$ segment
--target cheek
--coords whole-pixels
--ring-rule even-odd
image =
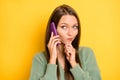
[[[78,32],[77,30],[76,35],[77,37]]]
[[[58,33],[61,39],[65,38],[65,33],[61,31],[61,32]]]
[[[67,37],[65,32],[59,31],[61,32],[58,32],[59,35],[61,40],[63,41],[61,42],[64,42],[66,37]]]
[[[78,30],[74,31],[74,36],[77,36],[78,32]]]

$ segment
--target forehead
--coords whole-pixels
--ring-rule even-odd
[[[60,20],[59,23],[78,23],[78,22],[75,16],[71,15],[63,15]]]

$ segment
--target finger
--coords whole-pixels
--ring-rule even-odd
[[[53,41],[52,39],[51,46],[52,48],[53,46],[58,44],[62,42],[61,41],[60,39],[54,39]]]
[[[55,36],[53,36],[53,31],[50,38],[48,45],[49,43],[51,46],[51,42],[53,42],[53,40],[59,38],[59,35]]]
[[[68,52],[64,53],[66,54],[66,56],[70,57],[70,53]]]
[[[66,44],[65,47],[66,49],[70,49],[70,45],[68,44]]]
[[[65,44],[64,48],[67,50],[69,48],[68,45],[69,44]]]
[[[51,37],[53,37],[53,31],[51,34]]]
[[[52,39],[54,40],[50,39],[48,45],[46,46],[50,47],[53,47],[53,44],[57,41],[59,41],[60,44],[61,40],[62,39],[56,38],[57,39]]]
[[[53,32],[51,32],[51,34],[48,44],[49,46],[51,43],[51,39],[53,36]]]
[[[67,52],[70,52],[71,50],[71,48],[66,46],[66,48],[65,48]]]
[[[59,39],[58,41],[54,42],[53,46],[56,47],[58,43],[59,45],[61,42]]]
[[[71,44],[67,44],[68,49],[69,48],[73,48],[73,47]]]
[[[70,49],[73,53],[74,52],[76,51],[74,47],[70,44],[66,44],[66,48]]]
[[[66,53],[70,52],[70,48],[69,47],[68,48],[66,44],[65,47],[64,45],[65,51]]]
[[[70,50],[69,49],[65,49],[65,54],[68,56],[70,56]]]
[[[58,38],[59,38],[60,40],[59,35],[55,35],[57,36],[52,36],[50,37],[50,41],[51,41]]]

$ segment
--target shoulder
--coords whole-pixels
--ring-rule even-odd
[[[94,51],[91,49],[93,48],[82,46],[80,47],[79,47],[78,51],[79,57],[83,59],[84,58],[85,59],[89,57],[90,56],[94,56]]]
[[[39,52],[34,55],[33,60],[34,61],[36,61],[42,63],[46,63],[46,61],[45,52],[43,51],[44,52]]]
[[[93,52],[92,48],[83,46],[82,46],[80,47],[79,47],[78,51],[83,53],[84,51],[86,53]]]

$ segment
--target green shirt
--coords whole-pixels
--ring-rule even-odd
[[[80,60],[81,64],[81,68],[79,64],[78,64],[73,68],[70,69],[70,71],[72,74],[74,78],[74,80],[101,80],[100,72],[98,66],[93,52],[92,49],[91,49],[87,47],[80,47],[78,50]],[[57,66],[59,66],[60,75],[60,79],[63,80],[65,80],[64,75],[64,71],[60,65],[59,63],[59,65],[53,64],[48,64],[44,54],[44,52],[42,52],[37,54],[36,54],[33,60],[31,71],[30,78],[30,80],[57,80],[57,76],[56,71],[57,73]]]

